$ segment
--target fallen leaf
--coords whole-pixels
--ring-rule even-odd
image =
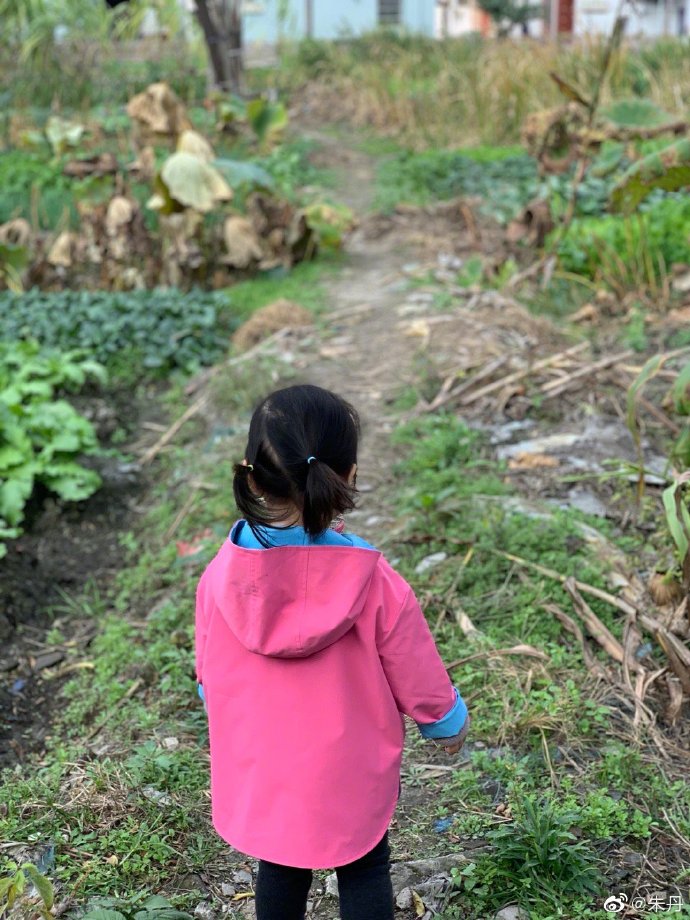
[[[176,541],[177,553],[178,557],[187,557],[196,555],[204,549],[207,543],[214,535],[211,529],[206,530],[192,538],[192,541]]]
[[[524,469],[551,468],[557,467],[560,464],[558,458],[544,454],[535,454],[522,452],[515,455],[508,463],[508,467],[515,470]]]
[[[418,917],[423,917],[426,912],[426,909],[422,899],[416,891],[412,890],[412,899],[415,911],[415,915]]]

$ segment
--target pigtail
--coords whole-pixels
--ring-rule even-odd
[[[311,536],[315,536],[326,530],[331,524],[334,517],[354,509],[356,490],[331,468],[326,463],[315,461],[308,464],[307,473],[303,496],[302,514],[304,530]]]
[[[249,477],[251,470],[246,464],[236,464],[234,468],[233,491],[236,504],[239,511],[247,521],[265,525],[270,523],[266,518],[266,508],[250,486]]]

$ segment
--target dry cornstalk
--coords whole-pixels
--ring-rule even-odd
[[[564,581],[564,587],[573,601],[576,610],[584,623],[587,630],[592,637],[614,660],[621,664],[625,662],[625,653],[623,647],[596,615],[579,592],[574,578],[570,577]]]
[[[520,380],[530,376],[539,371],[549,367],[588,348],[588,342],[582,342],[565,350],[538,361],[529,367],[511,373],[498,380],[493,382],[470,394],[461,400],[461,405],[467,406],[492,393]]]
[[[541,391],[547,399],[559,395],[571,386],[571,384],[619,362],[626,359],[632,355],[631,350],[611,356],[609,356],[598,361],[580,368],[565,377],[550,381],[545,384],[541,387]]]
[[[583,633],[576,621],[562,610],[558,605],[551,603],[542,604],[543,609],[555,616],[570,633],[575,636],[580,645],[585,664],[589,671],[599,678],[606,678],[606,671],[593,655],[586,641]]]
[[[604,590],[575,579],[571,579],[577,590],[603,600],[622,612],[629,615],[637,616],[637,608],[627,602]],[[529,568],[563,584],[567,581],[568,577],[556,571],[513,554],[498,550],[488,549],[488,551],[500,556],[523,567]]]
[[[507,357],[503,355],[493,359],[474,375],[451,389],[458,375],[456,370],[445,379],[441,388],[432,402],[419,408],[415,414],[435,411],[445,405],[454,401],[483,380],[490,376],[507,362]]]

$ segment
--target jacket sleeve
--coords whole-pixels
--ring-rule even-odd
[[[380,660],[399,710],[417,722],[424,737],[437,739],[454,737],[460,733],[467,719],[467,709],[458,692],[453,686],[438,652],[429,627],[412,590],[407,585],[402,602],[392,616],[384,614],[379,625],[377,641]]]

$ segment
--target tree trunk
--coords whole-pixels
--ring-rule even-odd
[[[313,25],[313,15],[314,9],[313,4],[313,0],[305,0],[305,10],[306,32],[306,36],[309,38],[313,38],[313,34],[314,30]]]
[[[204,35],[213,74],[214,83],[216,87],[236,93],[240,93],[242,87],[243,65],[242,21],[240,9],[240,0],[195,0],[196,15]]]

